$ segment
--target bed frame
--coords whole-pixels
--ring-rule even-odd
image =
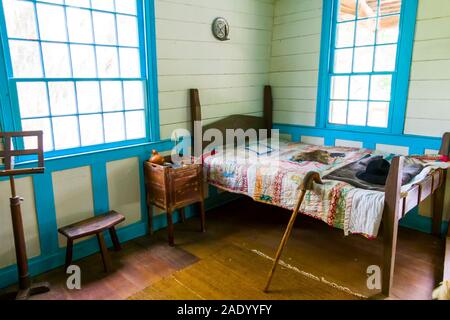
[[[382,267],[382,295],[389,297],[392,288],[396,253],[398,227],[400,219],[426,199],[431,196],[433,209],[432,226],[432,233],[437,236],[441,236],[441,227],[443,216],[446,179],[447,172],[443,170],[437,170],[432,173],[421,183],[416,185],[405,195],[401,193],[401,181],[404,159],[403,157],[395,157],[392,162],[386,185],[384,211],[382,220],[384,249]],[[227,129],[268,129],[272,129],[273,100],[271,86],[264,86],[264,93],[263,117],[259,117],[246,115],[232,115],[203,127],[203,130],[214,128],[219,130],[225,135]],[[201,104],[198,89],[190,89],[192,132],[194,132],[194,123],[197,121],[202,121]],[[450,133],[447,133],[443,136],[440,154],[446,156],[450,155]]]

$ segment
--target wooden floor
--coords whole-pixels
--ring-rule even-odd
[[[243,199],[211,211],[207,215],[207,233],[203,234],[199,232],[200,224],[198,219],[193,219],[184,224],[180,224],[175,227],[176,248],[170,248],[166,243],[166,230],[159,231],[154,236],[137,239],[124,244],[122,252],[111,253],[115,271],[109,274],[103,273],[100,256],[95,255],[76,262],[82,269],[82,290],[67,290],[66,285],[67,276],[61,267],[38,277],[36,281],[49,281],[53,289],[48,293],[34,299],[125,299],[173,274],[213,255],[222,249],[231,245],[248,249],[261,256],[273,256],[289,218],[289,212],[273,207],[257,204],[250,200]],[[332,283],[349,289],[353,292],[370,297],[379,292],[367,289],[367,266],[381,264],[382,239],[368,240],[359,236],[344,237],[343,231],[330,228],[321,222],[302,216],[298,221],[282,260],[298,270],[315,276],[327,283]],[[397,299],[430,299],[433,288],[442,279],[444,247],[442,242],[433,236],[402,228],[399,233],[397,260],[392,298]],[[273,283],[277,290],[284,289],[276,286],[283,283],[282,273],[275,275]],[[264,275],[269,271],[263,266],[259,272]]]

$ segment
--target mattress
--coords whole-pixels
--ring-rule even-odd
[[[374,154],[381,155],[388,160],[392,159],[395,155],[370,150],[344,147],[326,147],[300,143],[295,143],[283,141],[275,143],[269,140],[235,147],[226,147],[204,157],[204,167],[208,183],[221,189],[234,193],[246,195],[252,198],[256,201],[292,210],[296,203],[299,193],[299,186],[308,172],[316,171],[323,177],[336,170]],[[314,186],[314,190],[308,191],[301,207],[302,213],[322,221],[329,225],[343,230],[345,235],[360,234],[370,238],[375,238],[378,234],[383,212],[384,202],[384,192],[363,189],[357,188],[346,182],[334,180],[323,180],[323,184]],[[326,164],[313,161],[304,161],[298,162],[293,160],[294,156],[301,152],[310,152],[317,150],[324,150],[335,156]],[[407,192],[408,188],[424,179],[428,173],[438,167],[443,167],[442,163],[428,162],[421,173],[414,178],[409,184],[402,187],[402,192]]]

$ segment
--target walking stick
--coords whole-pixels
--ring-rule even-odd
[[[305,177],[302,184],[300,186],[300,194],[294,210],[278,249],[276,256],[271,269],[269,273],[267,283],[265,287],[264,292],[268,292],[273,276],[280,259],[282,253],[286,245],[292,231],[293,227],[306,194],[306,191],[313,189],[313,182],[320,184],[322,183],[319,173],[315,172],[309,172]]]

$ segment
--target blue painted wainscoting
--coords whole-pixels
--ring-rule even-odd
[[[147,159],[153,149],[163,152],[171,150],[173,146],[172,142],[168,140],[155,143],[149,143],[81,154],[72,156],[66,156],[47,160],[45,164],[46,170],[44,174],[34,175],[32,178],[34,190],[34,200],[36,209],[36,217],[40,246],[40,255],[29,260],[30,275],[36,275],[63,265],[65,258],[65,247],[60,246],[58,238],[57,225],[57,215],[55,207],[55,192],[53,184],[52,173],[89,166],[91,170],[92,195],[94,215],[105,213],[110,210],[108,186],[107,164],[114,161],[135,158],[139,158],[139,171],[141,216],[139,221],[118,229],[118,235],[121,243],[147,234],[147,212],[145,193],[144,175],[142,163]],[[98,252],[98,245],[95,237],[75,244],[74,250],[74,260],[79,259]],[[218,193],[216,189],[210,188],[206,206],[209,209],[235,199],[238,197],[227,193]],[[0,289],[17,282],[17,269],[15,264],[0,269]],[[154,218],[153,224],[155,230],[167,227],[166,215],[159,215]],[[190,207],[185,211],[188,218],[198,214]],[[105,236],[108,246],[112,245],[108,232]],[[2,195],[1,201],[8,201],[8,195]],[[178,215],[174,216],[174,221],[178,223]],[[25,199],[25,201],[32,201],[33,199]],[[126,215],[129,212],[122,212]],[[17,165],[21,167],[26,165]]]
[[[273,128],[279,129],[281,134],[291,135],[292,141],[301,141],[303,137],[323,139],[325,146],[335,146],[337,140],[341,140],[359,143],[365,148],[376,150],[378,145],[392,146],[394,148],[401,148],[408,151],[410,155],[423,154],[428,150],[433,151],[439,151],[441,144],[441,138],[407,135],[386,134],[374,133],[369,133],[317,128],[312,127],[281,124],[276,124]],[[432,223],[431,218],[419,215],[418,207],[407,214],[405,218],[401,220],[400,225],[423,232],[431,233]],[[445,234],[449,224],[445,221],[442,225],[442,232]]]

